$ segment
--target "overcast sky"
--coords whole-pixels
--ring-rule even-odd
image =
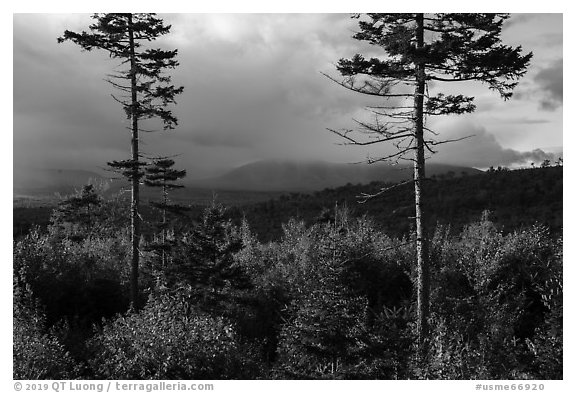
[[[368,149],[336,145],[340,141],[325,129],[351,126],[352,118],[362,116],[362,106],[380,102],[345,90],[320,73],[338,76],[333,65],[338,59],[367,51],[367,46],[351,38],[358,22],[345,14],[160,14],[167,24],[172,24],[172,33],[151,44],[167,49],[178,48],[180,66],[171,72],[174,83],[186,87],[173,110],[180,123],[174,131],[143,135],[145,153],[157,155],[179,154],[177,166],[187,169],[190,178],[213,176],[231,167],[262,159],[290,159],[350,162],[385,153],[390,148],[381,144]],[[65,30],[84,31],[92,21],[89,14],[15,14],[13,44],[13,100],[14,166],[97,170],[111,160],[129,158],[130,139],[124,112],[111,96],[115,89],[103,80],[118,64],[103,51],[83,52],[72,42],[57,44],[56,39]],[[547,151],[562,149],[563,71],[563,19],[561,14],[513,14],[503,32],[503,42],[535,53],[529,71],[519,84],[512,99],[505,102],[484,85],[471,83],[451,85],[451,91],[476,96],[477,110],[474,114],[433,119],[430,124],[442,137],[475,136],[464,141],[447,145],[434,157],[435,161],[481,167],[539,161],[547,157],[536,149]]]

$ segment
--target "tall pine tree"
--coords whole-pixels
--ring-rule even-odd
[[[132,256],[131,291],[131,304],[134,309],[138,307],[138,276],[140,252],[140,202],[139,185],[143,172],[141,168],[147,164],[141,160],[139,149],[139,137],[140,123],[146,119],[159,118],[165,130],[174,128],[177,124],[177,119],[167,107],[175,102],[175,96],[183,92],[183,87],[177,87],[171,84],[171,78],[164,74],[165,70],[175,68],[179,63],[175,60],[178,50],[144,49],[141,45],[169,33],[171,26],[165,26],[162,20],[152,14],[106,13],[93,15],[94,23],[88,27],[90,31],[78,33],[66,30],[57,42],[72,41],[86,50],[101,49],[107,51],[112,58],[118,59],[125,68],[109,76],[108,82],[123,94],[119,97],[113,96],[122,106],[131,124],[131,159],[110,162],[111,167],[121,172],[130,181],[132,190],[131,207]]]
[[[522,48],[503,45],[500,37],[504,21],[510,17],[506,14],[463,14],[459,13],[417,14],[373,14],[362,17],[359,23],[360,30],[352,38],[367,42],[383,50],[383,58],[366,58],[358,53],[350,59],[340,59],[336,68],[344,78],[334,81],[349,89],[363,94],[384,98],[384,103],[368,108],[374,117],[373,121],[357,121],[360,129],[330,130],[345,139],[347,145],[368,145],[385,142],[393,143],[397,149],[392,153],[368,162],[405,159],[413,161],[414,170],[415,210],[417,261],[417,325],[420,353],[425,354],[428,329],[430,282],[428,246],[427,212],[425,186],[425,156],[435,152],[435,146],[451,141],[434,139],[435,132],[426,127],[426,118],[431,116],[469,113],[475,110],[474,97],[463,95],[430,94],[429,87],[433,90],[445,83],[464,81],[478,81],[486,84],[505,100],[510,98],[519,78],[526,73],[532,53],[522,54]]]

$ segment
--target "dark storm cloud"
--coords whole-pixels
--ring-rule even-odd
[[[64,32],[66,22],[57,23],[47,15],[14,15],[14,164],[41,167],[68,167],[91,168],[104,165],[107,160],[123,158],[124,151],[129,150],[125,117],[121,108],[115,104],[109,94],[113,91],[103,79],[114,69],[115,63],[105,56],[100,56],[96,53],[82,52],[72,45],[58,44],[56,38]]]
[[[561,106],[563,102],[563,59],[559,59],[546,68],[542,69],[535,75],[534,80],[539,87],[543,91],[544,97],[540,102],[542,108],[546,110],[554,110]]]
[[[563,102],[563,59],[561,58],[539,67],[538,69],[528,81],[520,85],[513,97],[516,100],[537,100],[540,109],[546,111],[554,111],[562,106]]]
[[[174,27],[173,35],[167,37],[166,45],[178,46],[181,66],[173,78],[186,87],[186,93],[177,101],[181,127],[174,134],[174,138],[207,148],[237,148],[242,150],[231,164],[272,157],[295,158],[304,156],[333,160],[347,160],[350,152],[334,149],[326,127],[337,127],[350,118],[368,100],[341,88],[320,73],[335,73],[334,63],[341,57],[354,54],[354,45],[349,27],[356,23],[345,15],[299,15],[274,14],[270,15],[167,15]],[[207,159],[213,161],[230,160],[230,149],[225,149],[227,156],[217,159],[217,150]]]
[[[221,132],[217,130],[203,130],[199,131],[192,131],[185,133],[189,136],[188,140],[198,146],[213,147],[222,147],[245,148],[252,146],[257,142],[254,137],[250,137],[248,132],[239,132],[235,133]]]

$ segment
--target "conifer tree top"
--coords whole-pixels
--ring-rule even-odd
[[[338,70],[345,76],[363,75],[381,78],[388,78],[405,83],[413,83],[415,79],[415,69],[417,64],[424,64],[428,81],[443,81],[447,82],[476,80],[487,84],[505,99],[510,98],[519,78],[526,72],[532,53],[522,54],[522,46],[512,47],[503,44],[500,37],[504,21],[510,17],[506,14],[488,14],[438,13],[424,15],[424,45],[419,49],[416,44],[416,14],[367,14],[368,18],[359,22],[360,31],[354,35],[354,39],[366,41],[383,48],[387,56],[383,59],[377,58],[367,59],[358,54],[349,59],[341,59],[338,64]],[[379,95],[384,95],[390,91],[385,90]]]
[[[96,21],[89,28],[90,32],[83,31],[79,33],[66,30],[62,37],[58,37],[58,42],[72,41],[88,51],[95,49],[101,49],[107,51],[112,58],[122,59],[122,65],[128,65],[133,61],[132,66],[108,76],[107,81],[127,96],[123,97],[112,96],[122,104],[128,117],[136,116],[141,119],[159,118],[164,123],[164,129],[172,129],[178,124],[177,119],[166,107],[175,103],[175,96],[183,92],[183,87],[177,87],[171,84],[171,77],[164,74],[164,70],[176,68],[179,64],[176,58],[178,51],[153,48],[144,49],[142,45],[170,32],[171,26],[167,25],[153,14],[148,13],[144,14],[108,13],[104,14],[95,14],[91,17]],[[136,87],[138,104],[134,106],[129,98],[132,88],[128,83],[134,73],[138,80]]]
[[[453,82],[475,81],[487,84],[489,89],[497,91],[504,100],[509,99],[520,78],[525,74],[533,53],[522,54],[522,46],[513,47],[502,44],[501,37],[503,24],[508,18],[508,14],[472,14],[454,13],[416,14],[373,14],[359,17],[359,30],[352,38],[367,42],[382,49],[382,56],[367,58],[361,54],[338,60],[337,69],[344,79],[340,80],[328,77],[347,89],[364,94],[384,98],[386,102],[366,108],[375,121],[355,120],[358,125],[359,138],[352,136],[355,129],[329,130],[344,139],[349,145],[369,145],[382,142],[392,142],[398,150],[384,157],[368,158],[368,163],[404,159],[415,150],[414,137],[414,123],[417,118],[422,120],[428,116],[471,113],[475,111],[474,97],[463,94],[447,94],[436,91]],[[471,137],[467,134],[461,138],[446,140],[425,139],[423,143],[427,153],[436,153],[434,146]],[[423,99],[422,113],[415,113],[415,100],[418,96]],[[423,129],[436,136],[437,134],[424,124]]]

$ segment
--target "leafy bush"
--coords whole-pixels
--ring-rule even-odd
[[[562,261],[562,244],[558,243],[554,258],[556,262],[545,282],[537,288],[542,297],[542,301],[549,311],[545,314],[544,321],[541,325],[536,328],[535,334],[532,340],[527,340],[528,347],[534,356],[534,362],[532,371],[537,379],[563,379],[563,288],[562,271],[561,266],[558,266],[558,261]]]
[[[562,313],[561,302],[557,300],[561,293],[562,252],[560,244],[552,238],[546,228],[537,226],[505,235],[498,231],[486,216],[481,222],[468,226],[459,239],[436,241],[434,245],[437,259],[433,287],[432,303],[434,315],[432,320],[431,351],[428,367],[421,375],[426,378],[479,379],[552,378],[561,374],[562,342],[561,318]]]
[[[71,379],[75,377],[79,369],[69,354],[55,336],[46,332],[45,317],[28,289],[22,288],[15,282],[13,294],[13,378],[26,380],[57,379]]]
[[[207,315],[190,306],[189,302],[184,298],[165,295],[155,295],[148,303],[144,309],[137,313],[131,312],[108,323],[92,341],[93,359],[91,364],[97,377],[107,379],[214,379],[253,378],[258,375],[258,370],[250,355],[251,348],[240,343],[233,326],[224,319]]]
[[[282,269],[282,273],[267,277],[285,281],[283,286],[291,289],[290,297],[292,301],[285,313],[286,322],[281,329],[276,372],[278,376],[292,378],[402,378],[406,371],[405,360],[407,354],[409,330],[406,323],[408,302],[411,292],[410,279],[402,267],[409,252],[402,250],[401,244],[377,232],[370,221],[365,219],[352,220],[345,212],[339,211],[333,222],[317,224],[307,229],[294,221],[285,226],[285,235],[275,255],[276,263],[272,265],[268,273]]]
[[[103,317],[109,317],[126,309],[128,303],[127,290],[129,277],[127,252],[129,245],[126,237],[121,235],[115,238],[107,238],[93,237],[78,241],[56,238],[50,234],[43,234],[33,232],[14,244],[14,274],[19,280],[23,279],[46,309],[47,323],[51,325],[63,318],[78,318],[89,324],[99,321]]]
[[[47,235],[34,231],[14,243],[15,314],[14,325],[14,375],[23,378],[70,378],[75,377],[127,379],[317,378],[537,379],[562,378],[562,243],[539,225],[507,234],[500,231],[485,214],[480,222],[469,225],[460,233],[452,233],[449,227],[437,227],[431,246],[431,307],[429,353],[425,360],[416,356],[415,345],[413,282],[416,278],[413,239],[394,239],[381,232],[368,218],[353,218],[341,209],[308,225],[293,219],[284,224],[281,241],[262,244],[251,234],[246,221],[238,228],[225,218],[223,207],[214,205],[205,210],[200,222],[183,231],[174,230],[165,270],[159,272],[152,258],[142,258],[141,285],[151,297],[143,310],[127,313],[130,245],[128,233],[98,219],[103,225],[89,236],[72,238],[54,227]],[[42,309],[30,301],[33,292]]]
[[[293,318],[285,323],[280,334],[279,352],[274,375],[279,378],[314,379],[401,379],[406,377],[408,371],[407,364],[412,339],[404,315],[383,315],[371,326],[366,326],[364,319],[367,304],[365,299],[349,297],[337,291],[316,291],[312,296],[293,306],[295,310]]]

